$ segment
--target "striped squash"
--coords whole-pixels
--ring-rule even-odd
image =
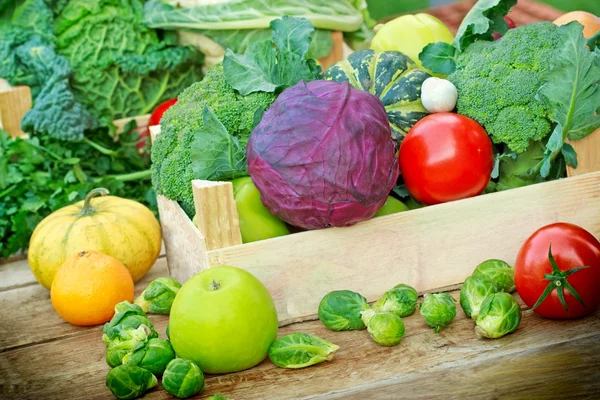
[[[398,145],[414,124],[428,114],[421,102],[421,86],[424,80],[431,76],[425,71],[417,68],[416,64],[407,56],[400,52],[394,51],[377,52],[370,49],[365,49],[353,53],[345,60],[339,62],[327,69],[324,74],[324,79],[339,82],[347,82],[355,87],[369,92],[379,97],[383,103],[386,109],[392,132],[393,138]]]
[[[54,212],[41,221],[32,234],[28,251],[28,262],[35,277],[42,286],[50,289],[55,274],[66,258],[75,253],[86,250],[95,250],[120,260],[128,269],[134,281],[140,280],[153,265],[159,254],[161,246],[161,235],[160,226],[154,214],[145,206],[132,200],[108,195],[108,190],[101,188],[91,190],[83,201],[62,208]],[[99,194],[103,197],[96,198]]]

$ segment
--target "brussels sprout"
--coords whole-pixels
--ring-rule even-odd
[[[456,301],[449,293],[439,293],[435,294],[425,294],[423,302],[420,307],[420,312],[429,326],[435,328],[435,332],[438,333],[440,329],[449,325],[456,316]]]
[[[486,275],[479,274],[469,277],[465,280],[461,288],[460,295],[460,305],[467,316],[474,319],[478,316],[480,307],[485,298],[490,294],[496,293],[501,291],[497,284]]]
[[[175,358],[168,364],[162,378],[162,386],[167,392],[179,398],[187,398],[199,393],[204,389],[204,375],[198,366],[192,361],[180,358]]]
[[[328,328],[335,331],[350,330],[357,330],[364,329],[365,325],[361,318],[361,313],[369,308],[366,299],[358,293],[347,290],[331,291],[321,300],[318,310],[318,316],[322,323]]]
[[[128,300],[115,305],[115,314],[111,320],[103,326],[103,341],[107,344],[116,336],[121,334],[122,331],[132,329],[136,329],[142,324],[150,329],[150,338],[158,337],[158,334],[142,309],[138,305],[129,303]]]
[[[226,397],[218,393],[217,393],[212,396],[206,399],[207,400],[229,400]]]
[[[146,326],[142,324],[137,329],[129,328],[122,328],[119,333],[114,335],[112,339],[107,342],[106,357],[106,361],[109,366],[114,367],[121,365],[123,359],[126,355],[134,350],[139,343],[146,343],[150,337],[150,329]]]
[[[303,368],[323,362],[332,360],[339,346],[318,337],[309,334],[301,333],[286,334],[273,342],[269,349],[269,357],[272,362],[279,367],[295,369]]]
[[[136,365],[149,371],[155,375],[161,375],[164,371],[168,363],[175,358],[175,353],[169,341],[158,338],[153,338],[148,341],[139,342],[134,349],[123,357],[123,364],[127,364]]]
[[[412,287],[405,284],[399,284],[385,293],[381,298],[372,305],[373,309],[379,312],[391,312],[401,317],[406,317],[412,315],[415,311],[417,306],[418,292]]]
[[[373,310],[367,310],[363,315],[363,320],[365,320],[367,324],[367,329],[372,339],[377,343],[384,346],[394,346],[400,343],[401,340],[405,333],[405,329],[403,321],[397,314],[390,312],[376,312]]]
[[[135,299],[135,304],[139,305],[144,312],[156,314],[163,314],[168,315],[170,312],[171,306],[179,289],[181,288],[181,284],[174,279],[169,277],[163,277],[152,281],[139,297]]]
[[[499,338],[516,330],[520,324],[522,313],[519,305],[515,298],[509,293],[502,292],[491,294],[486,297],[481,306],[479,314],[476,321],[477,325],[475,329],[476,334],[480,337],[491,338]]]
[[[515,291],[514,268],[510,265],[502,260],[492,259],[483,262],[477,266],[472,275],[474,276],[481,275],[487,275],[498,286],[499,290],[509,293]]]
[[[157,378],[150,372],[142,368],[132,365],[126,364],[117,367],[110,370],[106,378],[106,385],[115,396],[120,399],[134,399],[143,395],[148,390],[157,385]]]

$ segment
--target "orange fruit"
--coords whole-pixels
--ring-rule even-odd
[[[51,286],[51,301],[56,312],[65,320],[74,325],[87,326],[101,324],[107,322],[113,317],[115,305],[122,301],[133,301],[134,287],[132,276],[124,264],[115,258],[96,251],[81,251],[67,258],[56,274]]]
[[[563,25],[573,21],[577,21],[581,23],[584,27],[583,33],[585,38],[589,38],[593,35],[600,30],[600,18],[588,12],[582,11],[572,11],[561,16],[554,21],[554,24],[559,25]]]

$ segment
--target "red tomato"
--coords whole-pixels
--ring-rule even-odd
[[[541,228],[528,238],[519,251],[515,266],[515,282],[516,288],[522,299],[528,307],[533,308],[549,286],[552,290],[533,311],[547,318],[577,318],[593,312],[600,304],[600,242],[590,233],[577,225],[566,223],[555,223]],[[553,270],[549,254],[550,246],[553,258],[557,267]],[[567,309],[562,304],[560,298],[561,287]],[[573,295],[574,290],[580,297],[585,307],[576,299],[577,295]],[[583,266],[588,267],[578,270],[572,270]]]
[[[492,143],[484,129],[475,121],[465,116],[452,113],[435,113],[425,117],[415,124],[403,140],[399,151],[400,170],[408,191],[417,200],[427,205],[441,203],[474,196],[482,193],[489,181],[494,162]]]
[[[162,117],[165,111],[177,102],[177,98],[173,98],[175,99],[170,99],[158,105],[154,110],[151,115],[149,119],[148,127],[151,126],[159,125]],[[140,140],[137,144],[137,149],[143,149],[146,145],[146,137],[149,137],[149,129],[147,128],[139,134],[139,138],[144,140]]]

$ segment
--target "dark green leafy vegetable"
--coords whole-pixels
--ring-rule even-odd
[[[147,326],[142,324],[136,328],[124,326],[117,326],[112,331],[111,339],[107,341],[107,336],[103,335],[104,342],[106,343],[106,353],[105,358],[108,365],[112,367],[116,367],[122,364],[124,357],[135,349],[140,343],[144,344],[150,339],[151,331]]]
[[[486,275],[481,274],[477,275],[474,274],[466,279],[461,287],[460,296],[460,304],[464,312],[469,318],[476,319],[478,315],[482,303],[489,294],[497,293],[501,290],[495,282]]]
[[[204,375],[198,366],[192,361],[180,358],[174,358],[167,366],[162,378],[162,385],[165,390],[172,395],[179,398],[187,398],[202,392],[204,388]]]
[[[161,375],[165,370],[168,363],[175,358],[175,353],[169,341],[158,338],[153,338],[146,341],[142,341],[137,344],[131,353],[126,354],[123,358],[123,364],[135,365],[145,369],[156,375]]]
[[[333,291],[324,296],[319,305],[318,316],[322,323],[328,328],[335,331],[350,330],[357,330],[364,329],[365,325],[361,317],[362,312],[369,309],[366,299],[358,293],[347,290],[341,290],[337,291]]]
[[[321,69],[316,65],[315,61],[305,57],[309,47],[314,27],[307,19],[284,16],[280,19],[273,20],[270,25],[272,30],[272,39],[251,44],[243,55],[235,54],[230,49],[226,50],[223,65],[226,79],[229,84],[243,95],[255,92],[276,92],[295,85],[302,80],[306,82],[316,79],[320,76]]]
[[[103,339],[105,343],[107,343],[120,334],[123,329],[137,329],[140,325],[144,325],[150,330],[149,334],[149,338],[158,337],[158,333],[154,329],[152,324],[148,319],[141,307],[136,304],[132,304],[127,301],[119,302],[115,307],[115,314],[111,320],[103,326]]]
[[[417,306],[418,292],[412,287],[405,284],[398,284],[392,289],[384,293],[384,295],[372,305],[373,310],[380,312],[390,312],[402,317],[406,317],[412,315],[415,311]]]
[[[157,385],[157,379],[151,372],[139,367],[131,365],[121,365],[110,370],[106,378],[106,385],[117,398],[124,400],[134,399],[140,397],[148,390]]]
[[[487,296],[481,306],[479,314],[477,318],[475,331],[478,336],[488,338],[499,338],[516,330],[520,324],[522,313],[519,305],[515,298],[509,293],[502,292],[491,294]]]
[[[577,163],[576,155],[571,145],[565,143],[566,139],[574,140],[582,139],[600,127],[600,117],[597,113],[600,102],[600,50],[597,48],[592,51],[587,50],[587,42],[582,33],[583,27],[579,22],[574,21],[559,28],[558,33],[560,41],[557,54],[550,62],[550,68],[542,73],[542,78],[546,83],[539,89],[538,96],[547,101],[551,108],[552,120],[557,124],[547,143],[543,159],[532,170],[530,174],[536,175],[538,171],[543,178],[550,175],[552,164],[561,153],[569,166],[576,167]]]
[[[272,362],[279,367],[297,369],[306,367],[320,363],[324,361],[331,361],[339,347],[339,346],[315,336],[303,333],[292,333],[279,338],[269,347],[269,357]]]
[[[499,291],[503,291],[509,293],[513,292],[515,289],[514,274],[514,268],[503,260],[491,259],[483,262],[477,266],[473,273],[473,276],[484,275],[490,278],[492,282],[496,285]]]
[[[449,325],[456,316],[456,301],[449,293],[438,293],[436,294],[425,294],[423,303],[420,306],[420,312],[426,322],[430,327],[434,328],[436,333],[438,333],[440,329]]]
[[[169,277],[161,277],[163,278],[158,278],[151,282],[135,301],[135,304],[139,305],[144,312],[156,314],[164,314],[168,315],[170,311],[172,303],[178,291],[181,287],[181,284],[174,279]]]

